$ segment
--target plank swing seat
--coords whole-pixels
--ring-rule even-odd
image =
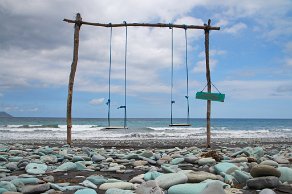
[[[174,124],[169,124],[170,127],[178,127],[191,126],[191,124],[185,123],[172,123]]]

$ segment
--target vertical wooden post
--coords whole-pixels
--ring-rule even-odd
[[[209,33],[210,29],[209,29],[211,22],[210,18],[208,21],[208,25],[205,24],[205,26],[209,26],[204,30],[205,32],[205,46],[206,64],[206,74],[207,82],[208,92],[211,92],[211,78],[210,74],[209,59]],[[211,101],[209,100],[207,100],[207,141],[206,145],[209,149],[211,146],[211,134],[210,125],[211,107]]]
[[[71,70],[69,78],[68,90],[67,107],[67,144],[71,145],[72,141],[71,137],[72,121],[72,101],[73,89],[75,74],[77,66],[78,58],[79,39],[79,33],[82,19],[80,13],[77,13],[76,15],[76,19],[74,35],[74,43],[73,60],[71,66]]]

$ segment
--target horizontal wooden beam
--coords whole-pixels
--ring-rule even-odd
[[[96,23],[81,21],[67,19],[62,20],[69,23],[75,23],[81,25],[87,25],[103,27],[119,27],[132,26],[151,27],[155,27],[166,28],[164,27],[171,28],[175,28],[190,29],[194,29],[213,30],[220,30],[220,27],[215,27],[207,25],[206,24],[202,26],[192,25],[186,25],[172,24],[158,23],[154,24],[148,23],[126,23],[126,22],[118,24],[110,24],[112,23],[106,24],[100,23]]]

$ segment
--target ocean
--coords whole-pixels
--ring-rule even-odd
[[[107,119],[87,118],[77,118],[73,120],[72,135],[72,139],[104,139],[136,139],[155,138],[159,139],[192,138],[206,138],[206,119],[190,119],[191,127],[168,127],[170,120],[165,118],[129,118],[127,121],[128,129],[115,129],[107,130],[103,128],[107,125]],[[292,119],[211,119],[211,126],[212,138],[292,138]],[[0,140],[14,140],[37,139],[43,139],[66,140],[66,118],[20,118],[14,117],[12,118],[0,118]],[[123,126],[123,119],[113,118],[115,119],[111,119],[111,126]],[[173,119],[174,123],[186,123],[186,119]]]

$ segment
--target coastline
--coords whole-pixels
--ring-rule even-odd
[[[146,139],[140,138],[130,138],[126,139],[73,139],[71,146],[78,147],[103,148],[101,147],[108,148],[112,147],[121,148],[169,148],[178,147],[182,148],[187,147],[198,147],[202,148],[205,147],[206,139],[204,138],[155,138],[150,138]],[[272,145],[279,145],[281,144],[292,145],[292,138],[211,138],[211,144],[212,148],[222,147],[249,146]],[[14,144],[16,143],[28,145],[51,146],[59,146],[66,145],[66,139],[40,139],[32,139],[10,140],[1,140],[1,143]]]

